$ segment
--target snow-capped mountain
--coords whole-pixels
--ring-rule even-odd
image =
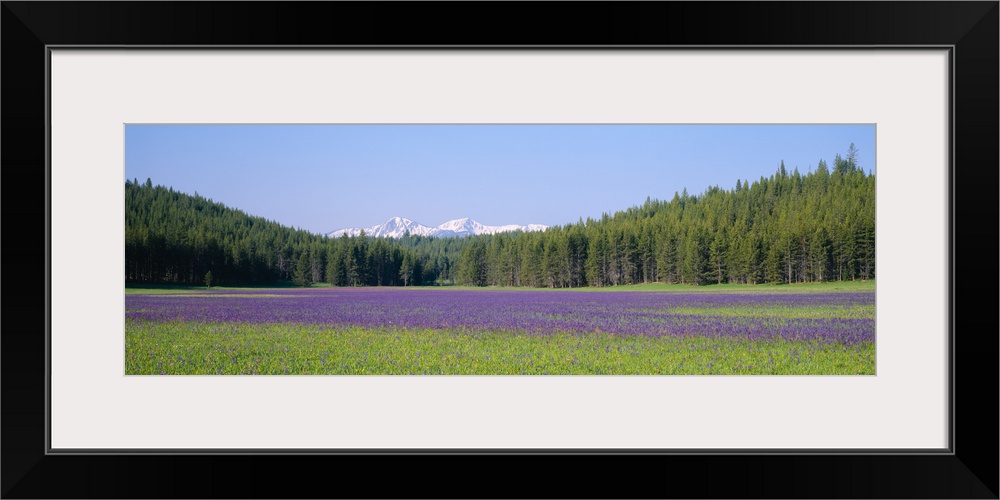
[[[363,229],[367,236],[380,237],[402,237],[408,229],[412,235],[426,235],[435,229],[420,224],[408,219],[400,217],[393,217],[382,224],[369,227]],[[339,237],[346,233],[349,236],[358,236],[363,228],[349,228],[347,229],[341,229],[328,234],[332,237]]]
[[[349,236],[358,236],[363,229],[367,236],[401,238],[408,230],[411,235],[441,237],[462,237],[470,235],[489,234],[514,231],[543,231],[549,226],[539,224],[519,225],[488,226],[468,218],[451,220],[434,227],[425,226],[409,219],[401,217],[394,217],[381,224],[366,228],[350,228],[337,230],[327,234],[332,237],[339,237],[345,234]]]

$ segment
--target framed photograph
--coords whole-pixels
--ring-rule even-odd
[[[998,3],[726,4],[717,24],[697,33],[650,24],[656,11],[669,20],[703,18],[724,4],[638,4],[611,8],[638,27],[609,40],[591,39],[582,28],[521,45],[490,30],[438,40],[403,22],[447,7],[301,3],[115,4],[4,2],[4,165],[16,192],[7,214],[27,227],[5,248],[14,283],[37,283],[38,293],[9,298],[4,348],[4,473],[3,496],[300,497],[307,489],[270,479],[234,486],[250,460],[279,476],[310,461],[354,475],[371,466],[433,464],[490,484],[486,496],[521,496],[527,492],[494,480],[521,468],[571,464],[644,475],[635,486],[580,484],[569,496],[804,497],[998,497],[996,431],[971,422],[996,419],[995,373],[997,340],[995,319],[967,306],[995,273],[996,224],[972,230],[962,222],[996,217]],[[385,485],[346,485],[331,496],[418,496],[435,494],[418,465]],[[245,224],[291,236],[287,241],[216,238],[204,212],[246,218]],[[638,248],[633,259],[602,248],[615,230]],[[667,222],[696,201],[707,207],[698,223]],[[13,319],[29,309],[43,319],[34,330],[14,327]],[[614,222],[643,207],[642,192],[652,223]],[[564,482],[554,481],[528,496],[567,495]],[[381,270],[365,267],[363,255],[384,250]],[[385,19],[378,28],[362,29],[348,19]],[[731,29],[749,18],[760,21],[753,34]],[[21,186],[43,186],[45,197],[27,196]],[[290,288],[240,288],[260,280]],[[606,17],[602,10],[584,4],[578,13]],[[762,229],[736,231],[742,217]],[[647,260],[642,255],[643,228],[649,227]],[[474,337],[477,347],[449,345]],[[550,346],[574,341],[572,352]]]

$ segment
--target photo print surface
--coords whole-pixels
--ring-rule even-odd
[[[875,375],[875,125],[135,125],[125,125],[125,375]]]

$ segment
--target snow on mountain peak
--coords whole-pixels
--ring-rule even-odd
[[[488,226],[468,218],[450,220],[435,227],[425,226],[406,218],[397,216],[389,219],[382,224],[365,228],[350,228],[342,229],[329,233],[329,237],[339,237],[343,235],[358,236],[363,229],[365,236],[398,238],[404,236],[407,231],[412,235],[440,237],[463,237],[468,235],[491,234],[514,231],[543,231],[549,227],[541,224],[531,224],[524,226],[515,224],[500,226]]]

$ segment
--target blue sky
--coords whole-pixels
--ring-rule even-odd
[[[875,173],[875,125],[127,125],[125,139],[125,178],[151,181],[190,194],[198,194],[252,214],[317,233],[378,224],[393,216],[406,217],[429,226],[466,216],[488,225],[541,223],[551,225],[570,223],[642,204],[646,198],[669,199],[684,188],[696,195],[713,185],[730,190],[739,179],[752,181],[774,173],[783,159],[787,169],[806,173],[822,159],[832,165],[835,154],[845,155],[851,142],[860,150],[860,166]]]

